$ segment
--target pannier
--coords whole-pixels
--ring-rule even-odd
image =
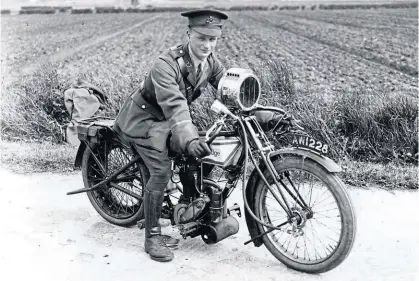
[[[85,141],[92,144],[102,143],[107,140],[111,140],[114,133],[112,127],[114,122],[114,118],[100,117],[95,117],[93,118],[79,120],[76,126],[77,136],[80,141]]]
[[[97,116],[102,114],[102,110],[108,106],[108,99],[104,91],[89,82],[79,79],[73,87],[64,91],[64,103],[66,108],[70,115],[70,122],[67,124],[64,138],[66,142],[75,145],[79,144],[76,127],[80,120],[87,120],[86,118]]]

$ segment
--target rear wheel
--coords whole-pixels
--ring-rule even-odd
[[[90,187],[100,182],[122,167],[133,159],[134,154],[130,147],[115,138],[110,141],[105,143],[97,144],[92,147],[92,153],[87,147],[84,153],[82,163],[82,174],[85,187]],[[126,227],[135,225],[137,221],[143,218],[144,213],[142,206],[143,201],[112,187],[110,183],[87,193],[88,198],[95,209],[103,218],[113,224]],[[143,167],[140,163],[136,163],[128,169],[122,172],[112,183],[127,189],[143,197]],[[94,153],[96,160],[93,156]]]
[[[334,174],[329,173],[325,168],[310,159],[298,157],[285,157],[273,162],[275,168],[287,188],[292,191],[295,196],[291,196],[282,186],[284,193],[294,217],[294,222],[290,223],[290,218],[275,198],[274,193],[277,197],[282,198],[271,177],[265,174],[273,192],[273,194],[261,180],[257,188],[255,199],[255,215],[267,224],[276,226],[288,221],[280,230],[275,230],[263,236],[263,241],[268,250],[280,261],[289,267],[299,271],[310,273],[320,273],[328,271],[339,265],[348,255],[354,242],[356,225],[355,216],[349,197],[341,180]],[[264,232],[272,228],[258,224],[260,231]]]

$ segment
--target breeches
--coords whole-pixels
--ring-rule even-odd
[[[149,179],[145,186],[145,190],[152,191],[158,191],[163,192],[169,181],[171,176],[171,161],[168,157],[168,150],[166,149],[162,152],[140,146],[137,144],[135,144],[135,148],[138,153],[139,154],[148,170],[149,175]]]

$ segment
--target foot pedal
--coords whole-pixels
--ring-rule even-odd
[[[144,229],[145,227],[145,219],[140,219],[142,220],[137,221],[137,225],[139,228],[140,229]]]
[[[240,207],[236,202],[235,204],[227,209],[227,213],[229,216],[233,213],[237,214],[238,217],[241,217],[241,212]]]

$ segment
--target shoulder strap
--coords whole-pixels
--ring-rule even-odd
[[[186,98],[188,102],[188,104],[190,104],[192,100],[193,91],[193,87],[192,85],[187,78],[187,77],[189,73],[188,71],[185,63],[183,57],[178,57],[176,60],[180,68],[183,80],[185,87],[186,94]]]
[[[170,56],[175,60],[180,57],[182,57],[186,54],[183,52],[183,48],[182,45],[177,45],[179,46],[174,46],[170,48],[169,53]]]
[[[172,58],[174,60],[178,63],[179,66],[181,71],[182,77],[187,77],[188,75],[189,74],[184,61],[183,57],[185,54],[185,52],[183,50],[183,45],[179,45],[170,48],[169,54]]]
[[[183,78],[186,78],[188,75],[189,74],[185,63],[183,57],[178,57],[176,60],[180,68],[181,72]]]
[[[183,50],[183,45],[180,45],[170,48],[169,55],[176,61],[179,66],[185,87],[186,91],[186,98],[189,104],[191,102],[191,98],[193,93],[193,87],[192,85],[187,78],[189,74],[183,57],[184,57],[185,53]]]

